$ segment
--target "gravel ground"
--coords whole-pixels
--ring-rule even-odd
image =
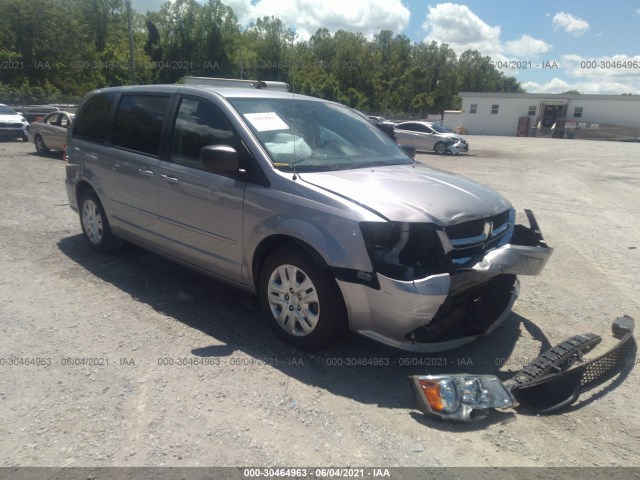
[[[132,246],[108,257],[95,254],[83,243],[77,215],[70,210],[63,185],[64,167],[60,155],[37,156],[33,145],[14,141],[0,142],[0,271],[0,466],[535,466],[640,466],[640,406],[637,368],[621,381],[584,397],[578,407],[559,415],[538,416],[522,411],[495,414],[482,423],[458,425],[427,419],[416,409],[406,378],[411,374],[478,372],[509,378],[523,363],[574,333],[600,333],[604,340],[597,352],[612,344],[610,322],[625,313],[640,319],[640,223],[640,144],[470,136],[472,155],[456,157],[421,154],[418,160],[477,179],[505,194],[519,210],[531,208],[555,253],[541,277],[522,278],[522,292],[511,316],[494,334],[458,350],[428,357],[398,352],[353,335],[329,349],[310,355],[285,346],[266,328],[254,297],[186,270],[159,257]],[[356,365],[363,358],[384,366]]]

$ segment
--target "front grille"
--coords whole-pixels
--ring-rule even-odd
[[[0,122],[0,128],[22,128],[22,124],[20,123],[14,123]]]
[[[487,223],[493,223],[493,231],[497,230],[509,221],[510,211],[507,210],[499,214],[489,217],[465,222],[458,224],[445,227],[445,230],[450,240],[459,240],[476,237],[483,235],[486,222]]]

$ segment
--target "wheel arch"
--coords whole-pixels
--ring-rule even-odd
[[[325,271],[329,271],[327,262],[325,260],[316,249],[306,242],[298,238],[285,234],[274,234],[263,239],[257,246],[252,257],[251,269],[251,273],[256,292],[259,288],[259,278],[261,269],[266,259],[274,252],[284,247],[290,247],[301,251],[307,255]]]
[[[80,180],[76,185],[75,189],[76,203],[79,206],[80,199],[84,193],[88,190],[93,190],[96,194],[101,202],[102,203],[97,191],[88,181],[84,180]]]

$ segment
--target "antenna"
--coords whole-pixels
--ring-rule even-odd
[[[297,178],[296,165],[297,161],[296,152],[296,135],[294,132],[293,141],[293,175],[292,179],[295,181],[298,177]],[[296,113],[295,109],[296,105],[295,96],[295,90],[292,93],[292,100],[293,104],[292,108],[293,114],[293,122],[294,126],[297,125],[296,120]]]

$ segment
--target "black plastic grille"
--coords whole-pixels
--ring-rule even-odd
[[[506,223],[509,219],[510,210],[507,210],[499,214],[489,217],[470,221],[445,227],[445,231],[451,240],[455,240],[479,236],[483,234],[485,222],[493,223],[494,230],[496,230]]]
[[[616,373],[621,369],[625,367],[625,362],[629,356],[633,353],[636,348],[635,341],[631,335],[627,339],[605,354],[584,365],[584,371],[582,375],[581,382],[582,389],[586,390],[607,380],[611,375]]]

